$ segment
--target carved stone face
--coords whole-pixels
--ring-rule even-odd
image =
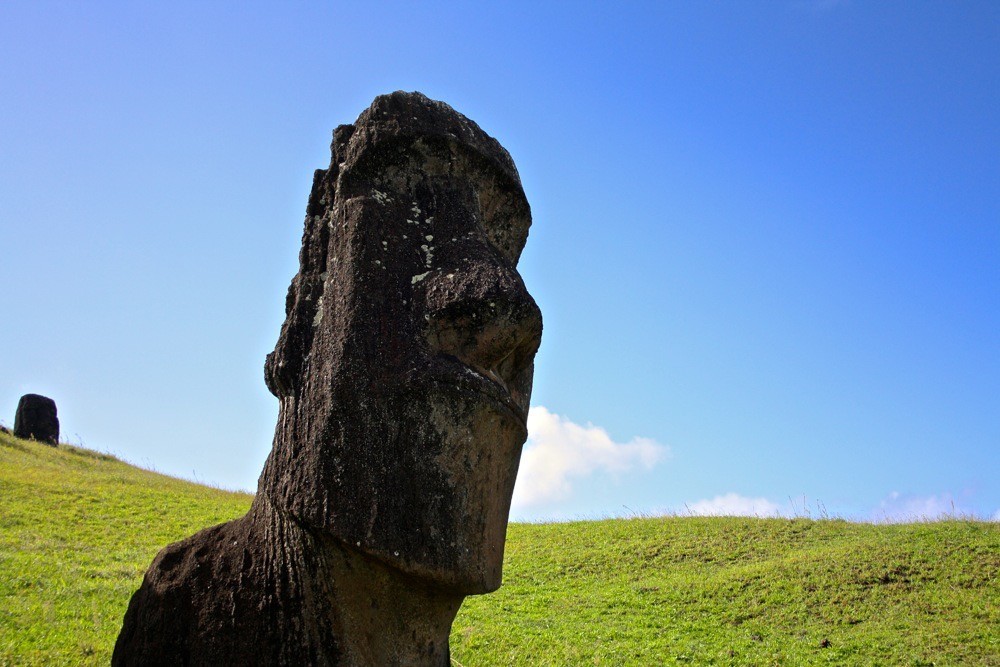
[[[530,212],[507,152],[450,107],[413,95],[396,94],[379,99],[353,125],[337,129],[332,170],[318,176],[311,201],[300,271],[290,291],[288,320],[266,370],[269,384],[282,401],[274,449],[262,476],[260,492],[304,521],[399,570],[461,593],[485,593],[499,586],[509,506],[526,428],[534,359],[541,337],[541,315],[515,268],[530,222]]]

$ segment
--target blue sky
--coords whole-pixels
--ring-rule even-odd
[[[294,272],[311,173],[328,163],[332,127],[354,120],[378,93],[417,89],[467,114],[509,149],[520,170],[535,219],[520,268],[546,319],[537,366],[532,427],[513,512],[517,519],[568,518],[667,512],[822,513],[859,519],[920,518],[944,511],[1000,517],[1000,7],[990,2],[853,2],[788,0],[768,3],[103,3],[11,2],[0,4],[0,289],[7,317],[0,331],[0,417],[10,427],[19,395],[40,392],[57,400],[65,438],[166,473],[251,490],[271,441],[277,403],[264,389],[261,364],[278,336],[286,287]]]

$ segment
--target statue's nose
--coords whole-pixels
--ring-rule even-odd
[[[468,262],[461,270],[439,275],[427,292],[428,315],[426,325],[426,340],[433,351],[453,356],[473,370],[502,386],[516,403],[526,411],[530,394],[533,359],[541,340],[542,322],[540,310],[526,289],[518,273],[506,263],[495,261]]]

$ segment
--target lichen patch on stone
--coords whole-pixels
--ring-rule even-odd
[[[323,317],[324,313],[323,304],[323,296],[321,295],[317,303],[317,307],[316,312],[313,319],[312,326],[317,327],[321,324]]]

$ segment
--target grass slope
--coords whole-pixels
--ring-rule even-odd
[[[538,525],[514,524],[510,528],[504,586],[494,595],[468,598],[453,626],[453,663],[467,667],[478,665],[1000,665],[1000,524],[964,521],[878,526],[800,519],[662,518]],[[217,490],[138,469],[104,455],[64,445],[57,449],[0,434],[0,665],[47,664],[107,664],[127,601],[157,549],[205,526],[241,515],[251,502],[248,495]]]
[[[127,603],[153,556],[161,547],[209,525],[239,516],[250,506],[251,496],[212,489],[133,467],[104,454],[64,445],[55,448],[0,433],[0,665],[46,665],[107,664]]]

